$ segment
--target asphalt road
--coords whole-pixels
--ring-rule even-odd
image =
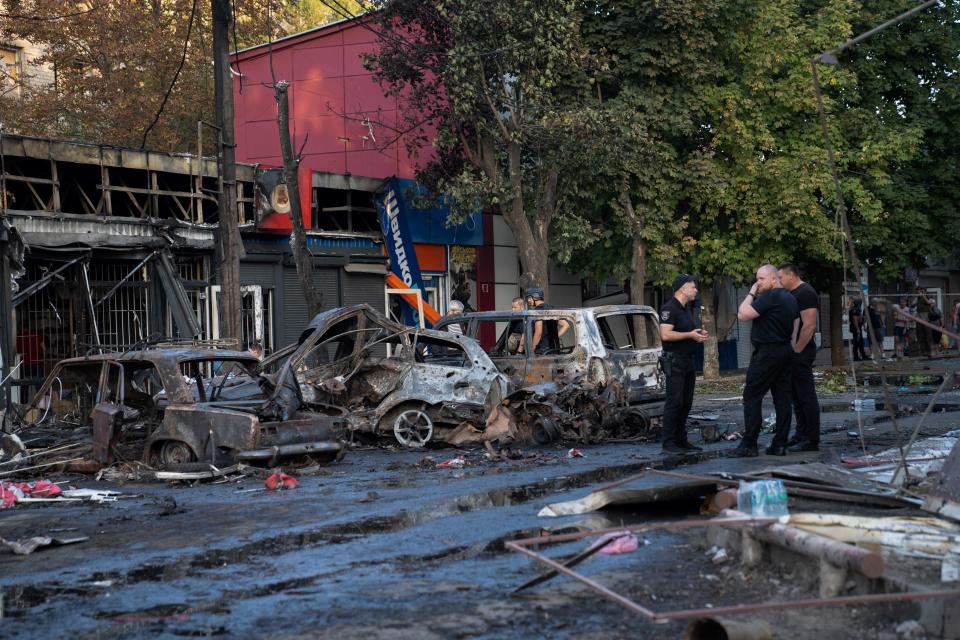
[[[263,478],[248,477],[234,483],[183,485],[98,483],[75,475],[76,486],[122,490],[123,498],[110,504],[23,505],[0,513],[0,536],[10,539],[55,532],[87,535],[88,542],[39,550],[27,557],[0,553],[0,586],[3,598],[0,638],[267,637],[395,638],[518,637],[678,637],[683,625],[653,626],[563,578],[516,596],[511,590],[541,570],[503,548],[504,540],[577,525],[597,526],[684,515],[689,512],[650,514],[621,513],[545,520],[536,516],[542,505],[584,496],[591,486],[625,477],[649,466],[681,466],[686,470],[743,470],[832,456],[825,446],[821,453],[735,461],[718,456],[730,443],[710,445],[702,457],[662,459],[656,443],[613,443],[580,447],[586,457],[567,458],[567,446],[526,450],[529,458],[489,462],[480,450],[470,450],[463,469],[437,469],[423,459],[445,460],[456,455],[452,450],[415,451],[359,450],[323,470],[322,475],[302,477],[299,488],[279,493],[262,491]],[[770,598],[769,584],[724,589],[735,577],[718,575],[683,535],[664,533],[645,537],[647,544],[634,554],[592,559],[584,569],[642,597],[670,595],[672,607]],[[895,439],[883,414],[850,412],[851,395],[824,397],[825,441],[842,453],[858,453],[860,445],[846,434],[859,420],[873,449],[889,447]],[[693,412],[716,414],[718,424],[742,424],[739,402],[700,397]],[[950,392],[923,428],[930,435],[956,428],[958,392]],[[898,401],[906,407],[900,429],[916,424],[928,394],[901,394]]]

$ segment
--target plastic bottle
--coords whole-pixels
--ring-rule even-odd
[[[788,515],[786,490],[781,480],[763,480],[754,482],[741,481],[737,494],[738,510],[754,517],[763,518],[776,518]]]

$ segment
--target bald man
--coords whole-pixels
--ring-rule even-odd
[[[744,436],[740,445],[728,454],[732,457],[756,457],[758,453],[758,439],[762,424],[762,401],[767,392],[771,390],[776,412],[776,425],[773,441],[764,451],[769,455],[785,455],[792,415],[790,374],[795,342],[799,325],[799,307],[794,297],[782,287],[776,267],[766,264],[757,270],[755,283],[738,309],[739,321],[752,321],[751,338],[753,349],[743,392],[744,420]]]

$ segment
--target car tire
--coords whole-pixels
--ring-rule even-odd
[[[186,443],[182,441],[172,440],[165,440],[155,445],[155,457],[156,462],[159,466],[168,467],[195,462],[197,459],[191,447]]]
[[[532,437],[537,444],[544,445],[550,444],[559,440],[561,435],[559,427],[551,417],[546,415],[539,415],[530,422],[531,433]]]

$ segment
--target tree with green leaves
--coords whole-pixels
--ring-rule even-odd
[[[214,119],[210,0],[154,0],[134,2],[123,0],[23,0],[0,3],[0,37],[22,39],[43,48],[46,53],[23,67],[16,90],[1,92],[0,103],[4,129],[27,135],[73,139],[125,146],[187,151],[196,147],[196,121]],[[281,0],[235,0],[232,4],[238,20],[231,34],[233,48],[259,44],[303,25],[297,17],[298,3]],[[30,82],[37,70],[34,65],[53,65],[57,79],[54,83]]]
[[[380,50],[368,59],[368,66],[385,87],[403,100],[409,129],[428,122],[419,137],[413,136],[413,147],[430,144],[435,157],[424,165],[418,178],[433,191],[451,196],[455,215],[497,204],[517,241],[522,269],[539,285],[546,286],[554,232],[567,184],[558,153],[568,132],[569,114],[578,109],[588,91],[587,70],[590,64],[580,38],[579,17],[570,0],[534,0],[475,2],[464,0],[396,0],[386,3],[379,17]]]

